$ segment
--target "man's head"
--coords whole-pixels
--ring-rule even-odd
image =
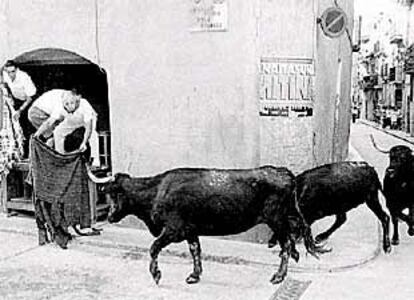
[[[72,113],[76,111],[78,108],[80,104],[80,102],[81,96],[77,90],[73,89],[72,90],[67,92],[64,96],[63,103],[64,108],[68,113]]]
[[[8,60],[5,65],[4,68],[5,72],[7,73],[10,78],[10,79],[14,80],[16,77],[17,70],[17,66],[14,61],[10,60]]]

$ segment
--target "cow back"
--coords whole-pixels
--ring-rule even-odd
[[[160,184],[153,208],[155,222],[163,223],[178,219],[197,229],[199,234],[208,235],[222,235],[242,232],[263,221],[264,212],[268,206],[272,206],[273,213],[284,214],[292,198],[294,187],[294,176],[287,168],[277,168],[270,166],[265,166],[260,168],[252,169],[177,169],[168,173]]]
[[[363,162],[339,162],[325,165],[306,171],[298,175],[296,182],[297,186],[298,204],[307,222],[311,223],[323,217],[345,212],[365,202],[367,198],[378,194],[378,190],[382,189],[377,173],[374,168]]]

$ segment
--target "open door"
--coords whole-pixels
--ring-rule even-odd
[[[98,136],[98,145],[100,168],[97,172],[109,172],[111,169],[111,162],[109,108],[107,76],[105,71],[97,65],[83,57],[73,52],[61,49],[51,48],[43,48],[24,53],[13,59],[20,69],[28,73],[36,86],[37,92],[33,99],[35,99],[43,93],[52,89],[69,89],[76,88],[82,95],[92,106],[98,114],[97,128]],[[31,203],[31,193],[27,192],[28,187],[24,181],[28,168],[24,163],[16,164],[8,176],[7,183],[7,210],[33,210],[33,206]],[[94,199],[94,213],[93,218],[99,216],[99,201],[106,207],[104,199],[99,199],[100,197],[95,192]],[[35,132],[34,128],[30,128],[29,132]]]

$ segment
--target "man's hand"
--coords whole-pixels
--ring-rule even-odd
[[[79,148],[79,152],[83,152],[87,150],[87,148],[86,143],[82,143]]]
[[[33,138],[39,138],[40,137],[40,133],[39,132],[35,132],[33,135]]]

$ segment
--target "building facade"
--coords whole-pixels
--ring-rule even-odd
[[[359,92],[352,92],[355,94],[359,93],[363,99],[361,116],[366,119],[377,122],[384,127],[388,126],[414,135],[414,118],[413,91],[414,31],[413,26],[414,22],[413,1],[396,0],[392,2],[395,7],[391,12],[382,13],[371,23],[365,23],[366,34],[360,55],[358,59],[359,79]],[[397,121],[395,125],[390,124],[390,117],[393,113],[397,115]]]
[[[348,151],[351,105],[350,97],[352,57],[352,44],[347,35],[353,28],[353,1],[336,1],[338,7],[330,0],[251,0],[245,1],[231,0],[145,1],[97,0],[93,1],[5,0],[0,2],[0,60],[13,59],[20,61],[27,71],[36,78],[41,90],[75,84],[85,88],[102,120],[101,129],[110,133],[111,142],[103,148],[110,152],[113,172],[127,172],[135,176],[153,175],[177,167],[250,168],[266,164],[288,167],[296,173],[321,164],[345,159]],[[332,7],[341,9],[342,13],[333,18],[323,18],[323,13]],[[336,31],[330,37],[323,32],[321,23],[325,22],[326,30]]]
[[[0,3],[1,39],[1,61],[44,48],[57,48],[73,52],[104,69],[107,75],[110,122],[112,162],[115,171],[127,171],[136,175],[149,175],[180,166],[236,168],[254,167],[264,164],[285,165],[297,172],[323,163],[342,159],[346,156],[349,132],[351,49],[345,33],[337,38],[330,38],[323,33],[317,21],[325,9],[333,5],[329,0],[311,1],[253,0],[240,3],[233,0],[196,0],[179,3],[172,1],[39,1],[7,0]],[[348,29],[352,32],[353,4],[348,1],[337,1],[348,17]]]

